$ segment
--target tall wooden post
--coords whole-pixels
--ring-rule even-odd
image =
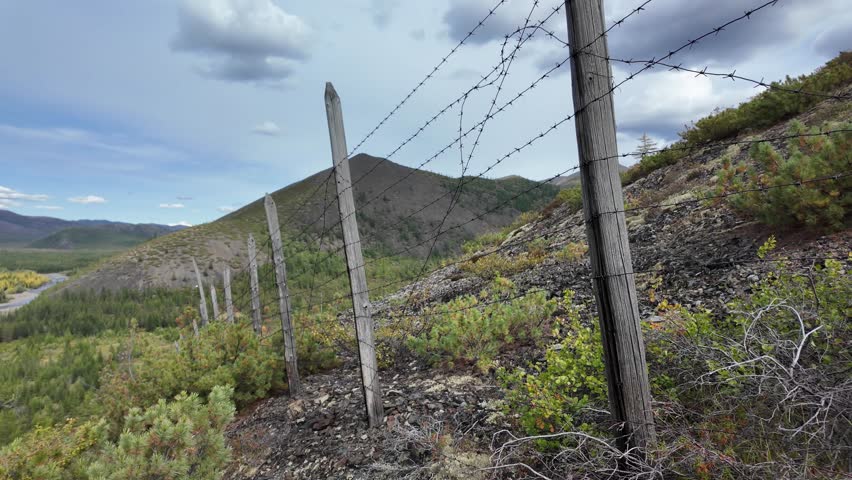
[[[195,258],[192,258],[192,262],[195,274],[200,297],[199,309],[202,320],[202,326],[206,326],[209,321],[208,315],[206,298],[203,284],[201,275]]]
[[[223,284],[225,300],[227,320],[229,324],[235,324],[235,318],[232,294],[231,285],[231,272],[230,267],[226,267],[223,273]]]
[[[289,290],[287,284],[286,267],[284,257],[283,248],[276,205],[271,196],[267,194],[264,201],[269,231],[272,244],[273,261],[276,275],[276,281],[278,288],[278,296],[283,338],[284,338],[285,359],[288,381],[288,387],[291,395],[297,395],[302,392],[298,370],[296,349],[291,318],[291,312]]]
[[[256,334],[261,335],[262,321],[260,307],[260,297],[257,260],[256,245],[253,235],[249,234],[247,245],[250,267],[249,265],[251,298],[252,320],[253,326]]]
[[[619,442],[621,448],[636,447],[643,453],[656,442],[648,376],[629,244],[623,209],[623,200],[618,165],[615,118],[612,97],[610,93],[612,83],[606,38],[603,34],[604,18],[602,0],[566,0],[566,9],[571,57],[571,71],[576,133],[579,155],[585,221],[605,357],[610,407],[616,421],[623,425]]]
[[[340,98],[331,83],[326,83],[325,99],[339,209],[343,232],[345,251],[354,311],[363,389],[370,427],[380,426],[383,421],[383,409],[375,351],[373,324],[364,264],[356,218],[351,179]]]
[[[210,288],[210,292],[213,314],[213,319],[214,321],[218,320],[220,315],[215,285],[211,283]]]

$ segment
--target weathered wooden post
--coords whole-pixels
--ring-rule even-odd
[[[197,282],[197,286],[199,291],[200,297],[200,302],[199,307],[200,313],[202,320],[202,326],[206,326],[209,322],[206,299],[201,275],[196,261],[193,256],[192,262]]]
[[[383,421],[383,409],[375,350],[373,324],[364,264],[356,218],[351,179],[340,98],[329,81],[325,90],[325,101],[338,199],[339,212],[342,225],[346,258],[354,311],[362,382],[368,419],[371,427],[380,426]]]
[[[622,427],[618,442],[621,449],[636,448],[643,453],[654,445],[656,437],[632,263],[623,208],[623,200],[618,165],[616,127],[611,89],[612,84],[606,37],[603,33],[604,15],[602,0],[566,0],[566,9],[571,60],[571,71],[576,134],[579,155],[584,211],[595,292],[605,357],[609,401],[614,418]]]
[[[253,235],[249,233],[248,242],[248,253],[250,265],[249,269],[250,275],[251,306],[252,312],[252,321],[254,329],[257,335],[261,335],[262,321],[260,306],[260,296],[258,276],[256,245]]]
[[[233,324],[235,323],[235,318],[230,278],[231,274],[230,267],[226,267],[223,273],[223,286],[224,290],[225,300],[227,319],[228,323]]]
[[[210,288],[211,301],[212,305],[213,315],[213,321],[219,320],[219,315],[220,315],[215,285],[211,283]]]
[[[301,387],[297,363],[296,347],[291,318],[291,311],[282,241],[276,205],[271,196],[267,194],[264,199],[264,203],[272,246],[273,260],[276,276],[276,281],[278,288],[279,306],[284,344],[285,361],[288,380],[288,386],[290,394],[295,396],[301,393]]]

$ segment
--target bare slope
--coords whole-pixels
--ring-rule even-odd
[[[387,428],[367,430],[353,352],[349,363],[336,370],[304,379],[305,395],[294,401],[285,396],[266,399],[231,423],[228,434],[236,459],[226,479],[298,478],[468,478],[492,478],[482,470],[492,465],[495,438],[517,427],[502,405],[503,395],[493,372],[482,373],[460,367],[444,372],[407,356],[394,357],[394,365],[382,371]],[[773,259],[789,257],[792,268],[813,265],[820,258],[845,258],[852,249],[852,229],[827,235],[808,229],[784,230],[768,227],[733,211],[726,203],[693,202],[710,192],[726,157],[733,162],[753,162],[746,146],[719,146],[702,149],[653,172],[624,188],[628,206],[636,209],[626,214],[642,318],[649,322],[659,321],[655,308],[662,299],[694,309],[708,308],[725,313],[726,303],[751,291],[755,282],[776,268]],[[594,311],[590,266],[585,253],[565,254],[567,246],[586,243],[583,215],[566,204],[545,210],[538,218],[514,231],[500,244],[486,247],[466,261],[453,262],[376,303],[375,321],[383,328],[417,332],[418,321],[428,321],[429,315],[411,321],[411,314],[466,294],[478,295],[491,279],[475,266],[491,261],[524,292],[540,288],[557,297],[567,288],[576,291],[575,302]],[[795,119],[809,126],[820,126],[824,121],[847,122],[852,120],[852,102],[826,101]],[[498,357],[496,364],[512,368],[542,357],[547,345],[518,345]],[[745,133],[729,140],[737,141],[786,135],[791,122],[785,122],[768,129]],[[778,236],[778,247],[764,260],[757,261],[756,251],[771,233]],[[785,157],[790,153],[784,140],[772,143]],[[493,478],[518,478],[511,468]],[[352,314],[343,312],[340,320],[349,322]]]
[[[432,244],[426,240],[439,228],[459,180],[414,169],[364,154],[353,157],[351,164],[353,181],[360,179],[353,188],[362,240],[368,251],[419,257],[425,256]],[[262,198],[220,219],[145,243],[103,263],[98,268],[69,283],[74,288],[111,289],[157,285],[172,286],[191,286],[191,258],[195,257],[203,267],[220,273],[226,264],[238,269],[246,263],[246,237],[253,232],[261,247],[267,242],[266,223]],[[554,196],[557,187],[547,185],[522,193],[538,183],[518,177],[503,180],[467,179],[456,206],[444,223],[443,229],[460,224],[465,224],[440,237],[435,247],[435,256],[457,252],[461,243],[487,230],[506,226],[521,212],[539,208]],[[334,247],[340,244],[339,217],[335,200],[335,186],[329,168],[271,194],[277,203],[284,236],[314,245],[322,233],[327,232],[325,245]],[[266,253],[260,252],[260,262],[266,261]],[[468,221],[493,208],[480,219]],[[421,208],[436,199],[429,207]]]

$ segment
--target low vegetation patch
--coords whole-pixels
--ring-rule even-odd
[[[0,269],[17,270],[31,270],[41,273],[47,273],[73,271],[89,266],[115,253],[111,251],[83,251],[79,250],[59,251],[45,251],[33,249],[0,250]]]
[[[416,354],[434,364],[453,366],[457,364],[475,365],[481,369],[487,369],[500,352],[518,342],[535,341],[541,337],[545,326],[558,306],[556,299],[547,299],[545,291],[529,292],[521,297],[512,281],[499,277],[493,281],[489,289],[483,291],[479,296],[467,295],[427,310],[422,316],[427,322],[420,335],[408,337],[407,347]]]
[[[562,300],[565,314],[557,318],[552,335],[561,340],[548,349],[543,364],[532,365],[529,369],[500,370],[499,375],[501,383],[508,392],[509,411],[519,415],[518,423],[530,435],[555,433],[578,428],[588,429],[588,425],[578,420],[586,407],[606,408],[606,382],[604,374],[603,352],[599,329],[596,322],[586,327],[580,317],[581,308],[573,304],[573,292],[566,291]]]
[[[98,393],[101,414],[116,426],[132,407],[151,405],[163,398],[170,398],[183,391],[206,396],[218,385],[233,387],[233,398],[238,407],[243,407],[255,400],[266,396],[274,389],[283,387],[284,377],[283,357],[279,349],[273,346],[272,338],[262,339],[256,335],[249,323],[229,324],[222,322],[210,322],[196,338],[189,329],[184,329],[181,340],[171,344],[133,337],[133,330],[125,344],[115,352],[115,359],[101,376],[101,387]]]
[[[640,162],[625,172],[622,176],[623,184],[630,184],[658,169],[675,163],[688,154],[692,148],[696,148],[708,143],[727,139],[746,132],[768,128],[805,111],[823,99],[817,96],[794,93],[799,89],[814,93],[831,94],[838,88],[848,85],[852,82],[852,52],[844,52],[813,73],[795,78],[787,77],[785,80],[771,84],[793,92],[769,89],[736,107],[719,111],[696,122],[680,134],[681,140],[673,144],[669,149],[655,154],[643,156]]]
[[[30,289],[37,288],[49,282],[50,279],[48,277],[29,270],[9,271],[0,270],[0,299],[10,294],[20,293]]]
[[[782,261],[775,272],[753,286],[751,295],[732,301],[724,315],[705,310],[692,311],[656,297],[656,320],[643,325],[654,405],[658,441],[646,460],[625,463],[611,436],[598,326],[583,319],[579,308],[563,308],[567,313],[559,321],[558,343],[548,348],[543,362],[500,374],[511,412],[519,414],[518,424],[531,437],[512,437],[500,450],[500,462],[508,466],[519,461],[536,467],[543,475],[571,475],[584,478],[604,478],[616,468],[629,471],[624,475],[681,478],[842,478],[848,471],[848,446],[852,428],[848,420],[848,408],[852,403],[852,385],[848,382],[852,357],[852,328],[848,322],[852,280],[848,272],[852,254],[847,262],[827,260],[806,272],[795,272]],[[761,258],[773,247],[771,242],[761,248]],[[570,294],[563,302],[570,305]]]
[[[852,206],[852,176],[831,178],[836,175],[847,174],[852,168],[852,130],[824,136],[803,137],[789,140],[787,157],[767,143],[754,144],[749,154],[754,163],[734,165],[728,158],[718,175],[715,195],[728,195],[725,199],[734,209],[751,216],[768,225],[783,227],[800,227],[828,231],[838,231],[849,225],[849,211]],[[806,129],[801,123],[795,122],[790,130],[790,134],[816,133],[818,129]],[[852,129],[852,122],[844,125],[826,125],[824,129]],[[739,191],[746,191],[741,194],[730,195]]]
[[[19,439],[0,451],[0,479],[78,480],[165,479],[185,480],[219,478],[229,459],[224,436],[224,428],[233,417],[234,407],[231,398],[232,389],[225,387],[214,387],[204,404],[197,394],[180,393],[171,401],[162,400],[145,409],[132,408],[122,422],[121,435],[112,441],[107,433],[106,422],[95,420],[79,423],[75,418],[55,427],[42,427]]]

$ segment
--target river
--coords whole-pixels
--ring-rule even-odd
[[[10,301],[9,303],[0,304],[0,314],[13,311],[31,302],[47,289],[59,283],[66,281],[69,278],[65,275],[57,273],[46,274],[50,279],[50,281],[41,287],[17,294],[9,295]]]

